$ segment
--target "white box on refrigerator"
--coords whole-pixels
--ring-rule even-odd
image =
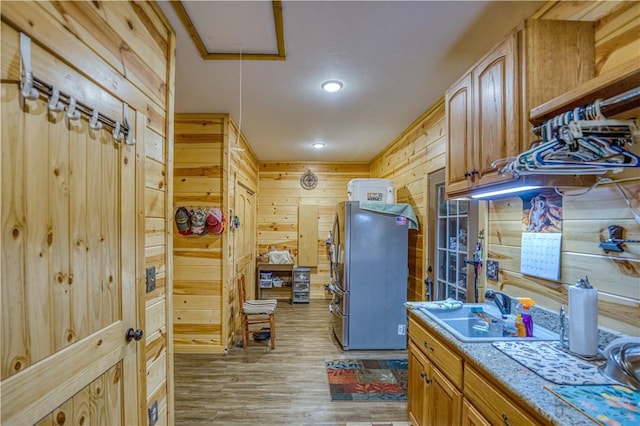
[[[374,202],[379,203],[395,203],[395,192],[393,182],[387,179],[359,178],[361,179],[352,179],[348,184],[348,201]]]

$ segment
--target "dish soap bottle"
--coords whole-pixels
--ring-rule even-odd
[[[533,337],[533,321],[529,311],[529,308],[534,305],[535,305],[535,301],[533,299],[523,297],[518,299],[522,307],[523,311],[521,315],[523,324],[525,329],[525,337]]]

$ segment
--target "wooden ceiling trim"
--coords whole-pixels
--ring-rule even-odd
[[[202,58],[206,60],[286,60],[284,37],[284,24],[282,12],[282,4],[281,0],[272,0],[272,6],[273,10],[278,54],[253,53],[249,52],[227,53],[209,52],[187,12],[184,6],[180,0],[171,0],[171,4],[194,43]]]

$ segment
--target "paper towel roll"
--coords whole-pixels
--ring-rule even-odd
[[[597,290],[594,288],[584,288],[577,286],[571,286],[569,289],[569,350],[574,353],[585,356],[592,356],[597,355],[598,349],[598,334],[597,317],[598,313],[597,304]]]

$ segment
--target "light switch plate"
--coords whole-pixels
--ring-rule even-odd
[[[149,422],[149,426],[154,426],[157,422],[159,417],[158,410],[158,401],[154,400],[153,404],[148,409]]]
[[[156,289],[156,270],[155,266],[151,266],[151,267],[146,268],[146,292],[148,293]]]

